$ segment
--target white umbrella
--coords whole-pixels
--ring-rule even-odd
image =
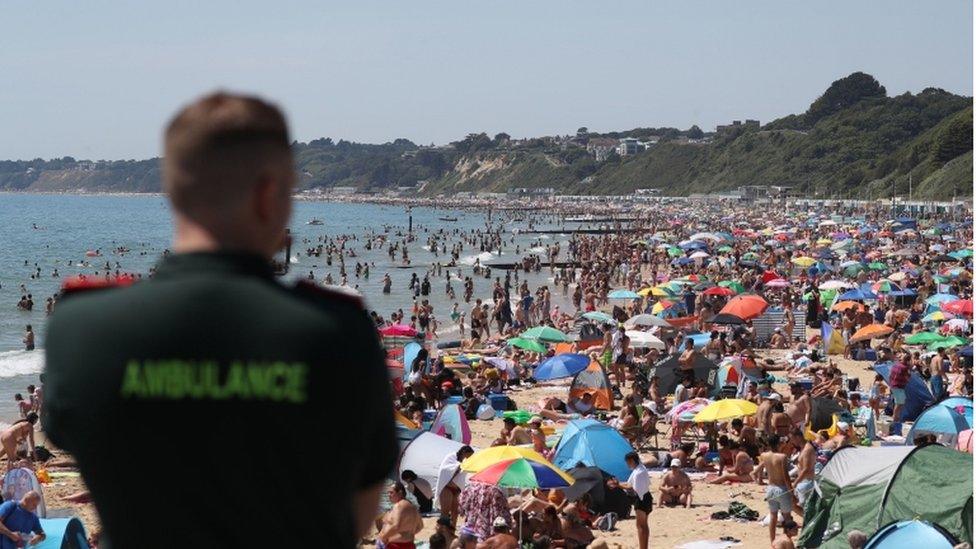
[[[703,232],[697,233],[691,236],[690,240],[694,241],[695,240],[708,240],[721,241],[722,237],[712,233]]]
[[[695,259],[702,259],[710,257],[710,256],[707,252],[701,251],[699,251],[692,254],[691,254],[690,258]]]
[[[663,341],[648,332],[629,330],[625,332],[630,339],[630,346],[636,348],[642,348],[657,349],[663,351],[666,347]]]
[[[840,280],[830,280],[819,284],[818,287],[823,290],[830,290],[854,288],[853,284]]]
[[[670,328],[671,326],[665,319],[649,314],[641,314],[633,316],[624,323],[626,328],[643,327],[655,327]]]

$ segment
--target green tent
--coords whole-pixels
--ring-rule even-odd
[[[834,454],[819,475],[805,507],[804,527],[798,540],[798,546],[848,549],[847,534],[856,529],[870,536],[881,527],[894,521],[919,519],[938,524],[960,540],[972,543],[972,523],[973,485],[972,478],[973,456],[938,445],[918,447],[850,447],[841,449]]]

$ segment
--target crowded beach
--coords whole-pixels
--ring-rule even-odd
[[[871,547],[894,536],[942,535],[947,547],[972,541],[972,215],[902,215],[881,204],[840,208],[758,210],[742,203],[704,204],[683,201],[609,212],[595,208],[587,214],[618,218],[589,231],[552,231],[563,238],[518,244],[511,226],[517,219],[530,229],[554,218],[552,213],[497,210],[483,228],[468,230],[389,225],[360,235],[301,235],[292,252],[327,268],[290,273],[328,288],[363,297],[387,355],[401,454],[387,493],[389,500],[363,544],[381,547],[701,547]],[[22,417],[0,435],[9,471],[3,499],[24,500],[42,516],[78,516],[96,545],[100,523],[70,457],[43,441],[42,381],[16,397]],[[851,502],[839,487],[888,474],[883,505]],[[124,249],[89,257],[90,277],[153,276],[126,271]],[[374,306],[382,296],[406,286],[413,299],[383,310]],[[928,484],[891,472],[914,469],[937,479]],[[930,491],[929,498],[898,498],[897,490]],[[508,264],[489,258],[503,248],[516,255]],[[419,267],[419,248],[437,259]],[[866,468],[856,479],[842,473],[856,466]],[[485,254],[467,264],[459,260],[470,252]],[[365,288],[372,274],[380,297]],[[34,348],[35,335],[27,333],[24,348]],[[47,313],[56,308],[57,296],[49,296]],[[387,261],[365,260],[381,252]]]

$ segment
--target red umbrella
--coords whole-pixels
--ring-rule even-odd
[[[727,287],[716,286],[706,289],[703,293],[704,295],[719,296],[730,296],[735,295],[735,292],[731,289]]]
[[[771,280],[782,278],[779,274],[774,271],[765,271],[762,276],[763,283],[769,282]]]
[[[407,325],[401,324],[396,324],[380,329],[379,331],[383,336],[392,337],[413,337],[417,335],[417,331],[413,328]]]
[[[973,303],[971,299],[961,299],[952,301],[944,302],[940,305],[943,311],[958,315],[962,315],[973,316]]]
[[[768,303],[761,297],[757,295],[741,295],[732,298],[720,312],[721,313],[734,315],[745,320],[753,319],[761,315],[768,307]]]

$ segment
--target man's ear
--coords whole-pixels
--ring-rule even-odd
[[[252,193],[253,209],[255,216],[263,223],[268,222],[274,214],[275,205],[277,198],[277,183],[274,178],[266,174],[262,174],[258,179],[254,186]]]

